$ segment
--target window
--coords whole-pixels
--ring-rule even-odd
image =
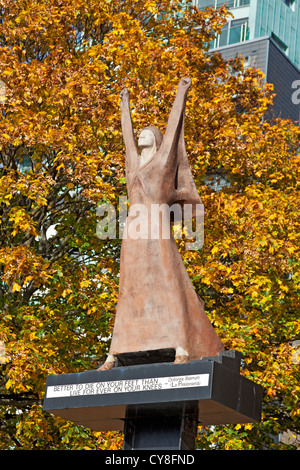
[[[286,44],[282,41],[272,32],[271,35],[271,37],[278,46],[285,52],[286,52],[288,48]]]
[[[216,48],[245,41],[249,39],[249,35],[248,18],[236,20],[232,20],[226,24],[222,30],[222,32],[213,42],[211,47]]]
[[[293,0],[283,0],[284,3],[291,9],[293,10],[291,11],[295,11],[295,1]]]
[[[244,69],[246,69],[250,67],[252,68],[256,68],[258,67],[257,56],[258,55],[249,55],[251,56],[246,56],[244,59]]]
[[[248,23],[248,19],[242,19],[238,20],[235,20],[231,21],[231,24],[229,34],[229,44],[233,44],[239,42],[246,41],[244,40],[248,39],[247,35]]]

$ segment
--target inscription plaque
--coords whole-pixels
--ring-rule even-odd
[[[77,384],[71,384],[48,386],[46,393],[46,398],[57,398],[77,396],[124,393],[148,391],[151,390],[164,390],[178,388],[204,387],[209,385],[209,374],[197,374],[195,375],[189,375],[165,377],[160,377],[137,379],[83,383]]]

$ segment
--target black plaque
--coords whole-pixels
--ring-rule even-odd
[[[190,415],[193,423],[197,417],[198,424],[206,425],[256,422],[260,421],[263,388],[239,374],[240,354],[235,351],[227,351],[214,358],[208,358],[183,364],[174,364],[170,362],[116,367],[107,371],[94,370],[78,373],[48,376],[45,391],[44,410],[96,431],[124,430],[124,422],[130,423],[138,410],[144,421],[152,417],[155,409],[156,416],[180,416],[182,426],[182,418],[187,424]]]

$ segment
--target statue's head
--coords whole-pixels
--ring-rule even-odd
[[[139,137],[138,141],[138,145],[141,150],[145,148],[153,148],[153,153],[154,153],[159,150],[161,144],[163,139],[163,136],[160,130],[154,126],[148,126],[142,130]]]

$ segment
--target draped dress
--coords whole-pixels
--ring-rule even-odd
[[[130,207],[121,247],[119,293],[112,339],[110,349],[112,355],[123,353],[154,350],[164,348],[182,348],[189,354],[189,360],[196,360],[206,356],[218,355],[224,348],[204,310],[204,303],[195,291],[185,267],[169,225],[167,236],[165,228],[169,223],[168,207],[176,203],[181,205],[190,204],[195,208],[201,203],[192,176],[184,145],[184,113],[188,84],[182,79],[170,115],[167,128],[161,146],[147,162],[140,166],[138,152],[135,144],[129,105],[129,97],[125,96],[121,102],[121,112],[122,128],[126,149],[126,181]],[[160,217],[153,223],[153,205],[162,208]],[[136,209],[143,208],[143,217]],[[158,228],[152,225],[159,222]]]

